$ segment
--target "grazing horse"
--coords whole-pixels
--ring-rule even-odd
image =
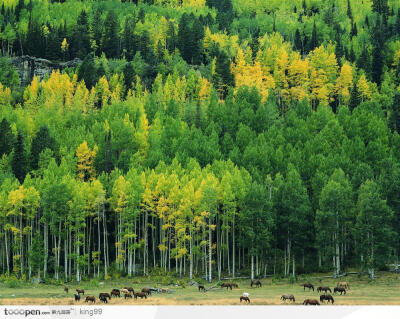
[[[305,301],[304,299],[303,305],[319,305],[321,304],[317,301],[319,300],[313,299],[306,299]]]
[[[240,297],[240,302],[244,301],[243,300],[248,303],[250,303],[250,301],[249,297],[243,296]]]
[[[341,296],[343,293],[346,294],[346,289],[342,287],[335,287],[334,289],[334,293],[340,292]]]
[[[206,290],[204,286],[203,285],[199,285],[198,288],[199,291],[204,291],[205,293]]]
[[[92,301],[90,302],[95,303],[95,297],[93,296],[87,296],[85,300],[85,302]]]
[[[120,293],[119,289],[113,289],[111,292],[111,296],[113,296],[120,297]]]
[[[148,288],[144,288],[140,291],[146,294],[147,295],[151,295],[151,290]]]
[[[76,289],[76,291],[80,296],[81,292],[84,296],[84,289]]]
[[[130,293],[126,293],[125,295],[124,293],[124,298],[127,299],[128,298],[132,298],[132,294]]]
[[[124,288],[119,291],[124,294],[128,294],[130,292],[126,289]]]
[[[230,283],[222,283],[220,287],[223,288],[227,288],[227,290],[230,289],[232,290],[232,284]]]
[[[327,300],[328,304],[330,301],[333,305],[334,301],[334,299],[329,293],[329,295],[324,294],[326,295],[321,295],[320,298],[320,302],[324,302],[324,300]]]
[[[124,289],[128,290],[128,292],[132,293],[133,295],[134,291],[133,287],[124,287]]]
[[[99,299],[103,298],[102,297],[106,298],[111,299],[111,297],[109,293],[100,293],[99,295]]]
[[[79,301],[80,301],[80,294],[74,294],[74,297],[76,302]]]
[[[241,295],[244,297],[249,297],[249,293],[245,292]]]
[[[317,288],[317,292],[321,292],[324,291],[326,295],[327,291],[329,291],[331,293],[332,293],[331,289],[329,287],[325,286],[321,286]]]
[[[238,288],[238,284],[236,283],[231,283],[231,286],[234,288]]]
[[[342,288],[348,289],[349,291],[350,287],[350,286],[348,282],[338,282],[337,285],[337,287]]]
[[[69,289],[69,288],[65,286],[64,289],[64,290],[68,295]]]
[[[262,284],[260,280],[255,280],[257,281],[253,280],[251,282],[251,286],[252,288],[254,284],[257,288],[262,287]]]
[[[100,301],[104,303],[108,303],[107,298],[106,296],[102,295],[100,295],[99,298]]]
[[[302,285],[304,289],[303,288],[304,292],[306,287],[307,288],[310,290],[311,288],[314,292],[314,286],[310,283],[305,283]]]
[[[284,301],[289,300],[295,302],[295,298],[293,294],[286,294],[282,295],[280,299]]]
[[[143,292],[135,292],[134,295],[134,299],[137,299],[139,296],[142,300],[143,298],[147,299],[147,294]]]

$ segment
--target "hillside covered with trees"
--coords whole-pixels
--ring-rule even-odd
[[[103,0],[0,0],[0,275],[22,278],[38,277],[66,281],[119,276],[145,276],[157,273],[212,280],[227,276],[249,275],[253,278],[271,274],[287,277],[317,271],[332,272],[335,276],[351,268],[367,272],[372,279],[375,272],[398,264],[400,245],[400,2],[396,0]],[[81,59],[79,67],[54,72],[42,79],[36,77],[24,88],[10,57],[27,55],[59,62]]]

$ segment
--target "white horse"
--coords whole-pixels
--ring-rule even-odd
[[[245,292],[241,295],[244,297],[248,297],[249,299],[249,293]]]

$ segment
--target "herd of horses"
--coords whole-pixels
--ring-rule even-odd
[[[117,298],[121,298],[121,294],[123,294],[125,299],[129,299],[135,298],[133,299],[143,298],[147,299],[148,296],[152,294],[152,289],[146,287],[141,289],[141,291],[134,291],[133,287],[125,287],[121,289],[112,289],[110,293],[103,292],[99,293],[98,300],[99,298],[100,302],[107,303],[112,297]],[[85,289],[76,289],[76,293],[74,294],[74,298],[75,302],[81,301],[81,294],[85,295]],[[94,295],[86,296],[85,301],[87,303],[92,302],[90,303],[95,303],[96,299]],[[167,287],[162,289],[153,289],[156,291],[163,292],[167,292]],[[64,286],[64,290],[67,294],[69,292],[69,288]]]
[[[101,302],[106,303],[113,298],[121,298],[122,293],[124,295],[124,299],[131,299],[146,298],[152,294],[152,291],[161,292],[170,292],[168,288],[142,288],[141,291],[136,291],[131,287],[125,287],[121,289],[112,289],[110,293],[102,292],[99,294],[98,298]],[[334,304],[334,300],[331,288],[327,286],[321,286],[317,287],[317,293],[325,293],[320,296],[320,300],[314,299],[305,299],[302,305],[318,305],[325,302]],[[348,282],[338,282],[336,287],[333,288],[333,294],[341,293],[339,295],[346,295],[346,290],[350,290],[350,286]],[[233,282],[225,282],[220,284],[220,288],[224,288],[232,290],[234,288],[239,288],[238,284]],[[85,295],[85,289],[76,289],[74,296],[76,302],[81,301],[81,294]],[[294,303],[295,302],[295,298],[293,294],[283,294],[280,299],[285,302],[288,300]],[[240,302],[250,303],[250,297],[249,293],[245,292],[240,297]],[[315,291],[314,285],[310,283],[305,283],[300,286],[303,287],[304,292],[306,288],[310,291]],[[259,288],[263,286],[260,280],[252,280],[249,286]],[[94,304],[96,300],[95,296],[91,295],[85,297],[86,304],[90,302]],[[198,290],[201,291],[206,292],[207,290],[204,285],[198,284]],[[64,286],[64,291],[68,294],[69,288]]]

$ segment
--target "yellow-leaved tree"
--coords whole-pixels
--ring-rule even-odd
[[[99,147],[95,146],[92,151],[88,146],[87,142],[85,141],[81,144],[80,144],[76,151],[76,155],[78,159],[77,164],[77,173],[79,180],[83,181],[94,180],[95,178],[95,170],[93,166],[93,162]]]

